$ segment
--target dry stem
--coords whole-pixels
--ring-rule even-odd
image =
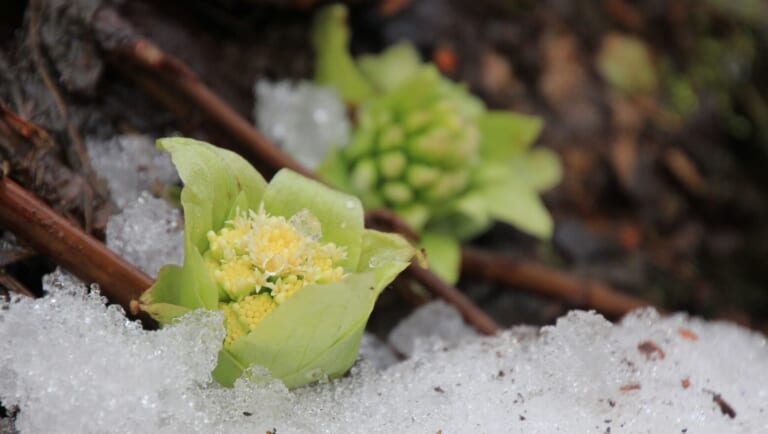
[[[619,317],[637,308],[651,306],[649,302],[618,292],[602,282],[576,278],[541,264],[523,261],[497,254],[491,254],[475,248],[465,247],[462,251],[462,273],[511,286],[526,288],[546,296],[552,297],[578,307],[588,307],[610,316]]]
[[[130,311],[130,303],[154,282],[151,278],[118,256],[103,244],[83,231],[80,227],[64,218],[34,196],[7,177],[1,177],[0,182],[0,226],[9,230],[25,241],[37,251],[49,257],[85,282],[94,282],[99,284],[102,292],[110,301],[120,304],[126,311]]]

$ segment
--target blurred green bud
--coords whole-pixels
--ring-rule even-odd
[[[358,61],[357,73],[367,78],[374,95],[358,100],[347,98],[347,102],[356,104],[356,126],[349,146],[336,149],[319,168],[318,174],[335,185],[359,196],[366,207],[385,207],[397,213],[416,230],[421,231],[424,245],[443,250],[444,254],[432,256],[438,261],[451,261],[451,264],[438,264],[434,269],[447,279],[456,279],[458,239],[475,236],[497,220],[509,223],[535,236],[546,238],[552,234],[552,220],[539,198],[540,191],[553,185],[560,177],[559,161],[554,154],[529,149],[542,127],[541,119],[502,111],[488,111],[480,100],[469,93],[465,85],[453,82],[442,76],[434,65],[420,62],[417,51],[407,43],[400,43],[377,55],[368,55]],[[340,83],[349,72],[345,65],[336,77],[330,74],[331,82]],[[316,28],[315,34],[343,33]],[[323,51],[334,49],[319,46],[319,58],[325,58]],[[325,24],[346,27],[342,20]],[[329,75],[317,78],[320,83],[329,82]]]

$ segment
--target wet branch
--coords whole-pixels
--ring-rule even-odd
[[[29,192],[22,188],[8,177],[4,176],[0,180],[0,226],[12,232],[38,252],[49,257],[85,282],[94,282],[99,284],[102,293],[112,302],[119,304],[129,313],[131,300],[136,298],[153,283],[151,278],[118,256],[103,244],[83,231],[79,226],[63,217]],[[148,318],[142,318],[145,326],[149,325]]]
[[[601,282],[574,277],[541,264],[523,261],[497,254],[493,254],[466,246],[462,250],[462,274],[501,283],[507,286],[521,287],[565,302],[573,306],[591,308],[611,317],[620,317],[634,309],[652,305],[647,301],[621,293]]]
[[[448,284],[437,276],[431,271],[421,267],[414,259],[409,267],[406,271],[411,277],[425,287],[431,292],[450,303],[460,312],[467,323],[472,325],[480,332],[487,335],[493,335],[498,331],[499,327],[491,317],[476,305],[466,296],[456,288]]]

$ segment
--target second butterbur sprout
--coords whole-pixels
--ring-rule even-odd
[[[423,227],[432,210],[468,188],[471,172],[479,162],[480,136],[477,125],[477,118],[483,107],[474,97],[448,84],[433,67],[425,67],[392,93],[383,98],[374,99],[360,106],[358,124],[350,146],[343,150],[342,156],[350,170],[350,186],[368,208],[385,207],[394,210],[416,228]]]
[[[459,241],[476,236],[490,227],[495,220],[508,223],[529,234],[546,239],[552,234],[553,222],[538,193],[553,186],[560,180],[560,165],[557,156],[549,150],[530,147],[543,126],[539,118],[509,112],[489,110],[461,84],[453,82],[440,74],[434,65],[422,62],[418,51],[405,41],[388,48],[382,53],[353,59],[348,50],[349,30],[344,24],[347,12],[343,5],[331,5],[317,14],[313,36],[317,57],[315,77],[317,83],[332,88],[348,103],[354,106],[357,123],[349,143],[341,143],[318,168],[318,173],[331,184],[358,196],[368,209],[386,208],[395,212],[417,232],[430,259],[430,267],[447,281],[458,279]]]

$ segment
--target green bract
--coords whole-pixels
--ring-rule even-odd
[[[335,378],[346,372],[355,360],[364,328],[378,295],[409,263],[414,250],[402,237],[363,228],[363,211],[359,200],[285,169],[277,173],[269,184],[246,162],[236,154],[199,141],[183,138],[167,138],[158,141],[158,146],[169,152],[185,185],[180,196],[185,218],[185,259],[182,267],[170,265],[163,268],[155,284],[142,295],[139,306],[164,325],[192,309],[223,310],[227,333],[213,377],[224,385],[232,385],[250,365],[262,365],[291,389],[322,378]]]
[[[506,111],[488,111],[480,100],[471,95],[464,86],[445,79],[432,64],[423,64],[414,48],[406,43],[397,44],[378,56],[363,56],[355,62],[348,53],[348,30],[345,25],[346,9],[336,4],[321,11],[316,18],[314,36],[317,59],[316,82],[332,87],[349,102],[357,104],[356,125],[350,144],[332,152],[318,169],[319,174],[337,187],[359,196],[366,208],[388,208],[395,212],[420,233],[432,267],[445,279],[455,282],[458,272],[459,251],[458,240],[474,236],[487,229],[495,219],[509,223],[535,236],[549,238],[554,223],[539,197],[539,192],[555,186],[561,175],[559,160],[550,150],[530,148],[543,126],[539,119]]]

